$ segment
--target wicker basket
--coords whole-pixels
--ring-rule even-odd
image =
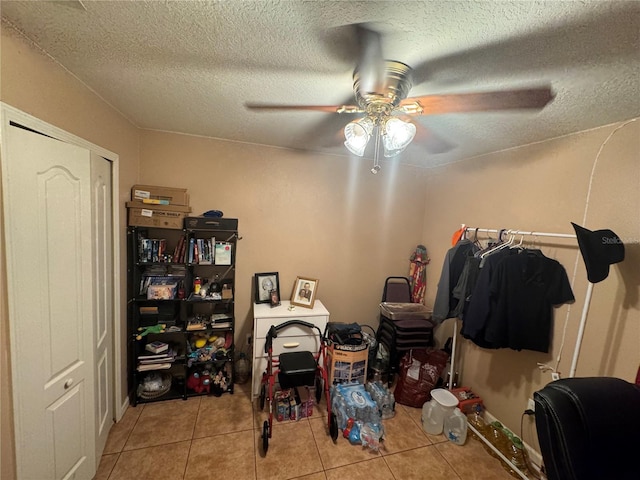
[[[154,372],[146,377],[140,385],[139,390],[139,396],[143,399],[149,400],[158,398],[166,394],[170,390],[172,382],[172,375],[167,372]]]

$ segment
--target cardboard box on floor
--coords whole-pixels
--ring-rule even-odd
[[[189,205],[189,197],[186,189],[160,186],[144,185],[133,185],[131,193],[131,199],[132,201],[155,200],[161,200],[168,201],[170,205],[181,205],[185,206]]]
[[[364,384],[366,380],[367,365],[369,348],[368,344],[357,346],[349,346],[350,349],[344,349],[337,345],[331,345],[327,350],[329,361],[329,382],[331,386],[337,383],[347,383],[356,382]]]

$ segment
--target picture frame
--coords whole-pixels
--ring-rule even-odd
[[[280,296],[279,298],[279,293],[276,289],[272,289],[270,293],[270,304],[271,308],[273,308],[281,305]]]
[[[272,303],[272,291],[275,290],[278,300],[280,297],[279,276],[279,272],[268,272],[264,273],[255,273],[254,276],[255,303],[259,304],[262,303]]]
[[[291,304],[307,308],[313,308],[319,283],[319,280],[307,277],[302,277],[298,276],[294,284],[290,302]]]

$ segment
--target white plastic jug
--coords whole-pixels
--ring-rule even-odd
[[[439,435],[443,430],[444,413],[442,409],[433,398],[429,401],[424,403],[422,410],[422,415],[421,417],[423,429],[426,433],[433,435]]]
[[[459,408],[455,408],[451,414],[444,419],[444,434],[450,441],[458,445],[464,445],[467,434],[467,417],[461,412]]]

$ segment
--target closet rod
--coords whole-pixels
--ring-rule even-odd
[[[472,232],[493,233],[499,233],[501,232],[516,235],[538,236],[545,237],[568,238],[575,239],[577,238],[575,234],[553,233],[531,231],[527,231],[504,229],[491,229],[471,227],[466,227],[466,233]]]

